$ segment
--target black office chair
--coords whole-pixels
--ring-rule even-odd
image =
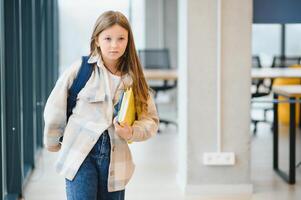
[[[139,50],[138,53],[142,66],[146,69],[167,69],[165,70],[171,69],[170,63],[169,50],[164,48],[165,49],[147,49]],[[171,81],[164,80],[162,83],[154,85],[150,85],[150,86],[155,92],[155,98],[157,97],[157,93],[160,92],[164,92],[173,89],[177,87],[177,80]],[[171,124],[176,124],[175,122],[167,121],[169,120],[160,119],[160,123],[168,124],[173,123]]]
[[[254,79],[256,80],[252,80],[252,93],[251,98],[254,99],[261,97],[269,96],[271,92],[272,88],[273,80],[271,79]],[[257,124],[260,122],[268,122],[267,119],[267,112],[270,110],[272,110],[272,107],[267,107],[263,109],[264,116],[263,119],[253,119],[252,117],[251,121],[254,125],[253,133],[256,134],[257,130]],[[259,56],[252,56],[252,68],[262,68],[261,62]]]
[[[288,67],[293,65],[296,64],[301,64],[301,57],[295,56],[274,56],[273,59],[272,66],[270,67],[274,68],[278,68],[276,67],[283,68]]]
[[[170,63],[169,50],[167,49],[145,49],[143,50],[139,50],[138,52],[141,64],[146,69],[167,69],[165,70],[171,69]],[[151,87],[156,93],[160,91],[164,91],[175,88],[177,85],[177,81],[172,81],[172,82],[165,80],[162,85],[156,86],[157,85],[152,85]]]

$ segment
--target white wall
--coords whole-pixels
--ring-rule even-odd
[[[131,0],[132,10],[132,20],[131,22],[133,34],[134,34],[136,49],[141,49],[145,48],[145,25],[145,0]]]
[[[178,22],[178,4],[177,0],[146,0],[145,3],[145,48],[168,48],[170,55],[170,64],[173,69],[178,67],[177,61],[178,62],[177,58],[178,40],[177,42],[178,36],[178,28],[177,30]]]
[[[146,42],[145,44],[147,48],[164,48],[164,4],[163,0],[146,0],[145,3],[145,36]]]
[[[177,61],[178,63],[178,57],[177,53],[178,47],[178,27],[177,29],[178,23],[178,10],[177,0],[164,0],[164,46],[170,50],[170,57],[171,67],[173,68],[177,68],[178,66]]]
[[[92,32],[93,27],[95,22],[99,15],[105,11],[110,10],[116,10],[120,11],[128,17],[129,15],[129,0],[109,0],[111,1],[103,0],[59,0],[59,38],[60,46],[59,44],[60,71],[64,70],[67,67],[80,57],[89,53],[90,39]],[[134,34],[137,36],[138,34]]]

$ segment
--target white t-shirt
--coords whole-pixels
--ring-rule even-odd
[[[113,74],[109,72],[108,71],[110,82],[110,88],[112,96],[112,100],[114,97],[114,95],[119,84],[121,79],[121,77]]]

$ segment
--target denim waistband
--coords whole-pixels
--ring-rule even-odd
[[[91,154],[94,156],[100,157],[101,156],[109,156],[110,154],[111,147],[110,142],[110,137],[107,130],[103,132],[96,143],[92,149],[90,153]]]

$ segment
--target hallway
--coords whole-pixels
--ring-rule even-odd
[[[136,170],[132,179],[128,185],[126,191],[126,199],[131,200],[245,200],[250,198],[244,196],[216,198],[193,196],[184,196],[180,190],[176,180],[178,158],[177,149],[179,143],[178,138],[177,130],[175,126],[171,125],[167,127],[162,126],[162,133],[151,139],[145,142],[138,143],[134,143],[130,145],[136,166]],[[277,176],[272,169],[272,135],[268,124],[260,124],[257,135],[252,138],[252,159],[251,163],[252,167],[252,181],[254,189],[252,200],[296,200],[300,198],[301,194],[301,168],[297,168],[297,178],[296,185],[290,186]],[[31,178],[24,194],[26,200],[65,200],[65,192],[64,179],[55,173],[53,164],[57,156],[57,153],[50,153],[44,150],[38,162],[38,165]],[[281,158],[287,157],[287,147],[286,126],[279,129],[285,133],[280,135]],[[174,112],[173,105],[160,104],[161,117],[168,117],[174,119],[176,114]],[[301,152],[300,132],[297,132],[297,152]],[[285,169],[287,159],[281,159],[280,166]],[[297,153],[297,161],[301,161],[301,154]]]

